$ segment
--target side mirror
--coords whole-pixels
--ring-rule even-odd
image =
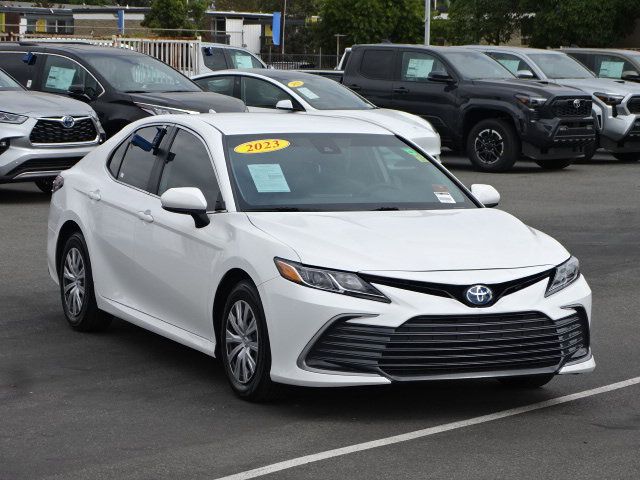
[[[498,205],[500,201],[500,194],[493,186],[484,184],[472,184],[471,187],[471,192],[476,198],[479,201],[486,207],[494,207]]]
[[[279,101],[278,101],[275,108],[280,110],[284,110],[293,111],[294,107],[292,101],[289,99],[284,99]]]
[[[631,81],[640,81],[640,75],[637,71],[629,70],[631,71],[626,71],[622,72],[621,78],[622,80]]]
[[[72,85],[68,88],[68,92],[70,96],[86,101],[90,101],[92,99],[91,98],[87,93],[83,85],[77,84],[76,85]]]
[[[428,80],[436,82],[446,83],[450,83],[454,81],[453,77],[450,76],[447,72],[439,71],[433,71],[428,74]]]
[[[200,189],[192,187],[183,187],[179,188],[172,188],[167,190],[160,197],[162,208],[167,211],[174,213],[190,215],[193,217],[196,228],[201,228],[209,225],[210,220],[207,214],[207,202],[203,194]]]
[[[529,70],[518,70],[516,74],[517,78],[524,79],[533,79],[534,77],[534,73]]]

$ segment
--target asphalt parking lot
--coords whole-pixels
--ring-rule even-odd
[[[521,163],[509,174],[475,173],[464,159],[445,155],[445,164],[466,183],[492,183],[502,194],[501,208],[558,239],[578,258],[594,293],[592,344],[597,363],[594,374],[558,377],[545,388],[532,392],[506,390],[495,381],[447,382],[377,388],[335,389],[292,389],[284,399],[267,405],[249,404],[235,398],[226,384],[222,365],[206,356],[119,320],[104,334],[81,334],[66,327],[57,289],[47,275],[45,253],[48,199],[30,184],[0,187],[0,479],[216,479],[308,455],[490,414],[640,377],[640,295],[640,164],[622,164],[603,154],[559,172],[546,172],[533,164]],[[640,476],[640,384],[630,386],[499,419],[309,463],[258,477],[268,479],[467,479],[535,478],[636,479]],[[477,245],[479,255],[491,245]]]

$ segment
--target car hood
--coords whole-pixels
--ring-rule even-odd
[[[93,109],[88,105],[83,102],[59,95],[30,91],[6,91],[0,93],[0,110],[12,113],[26,115],[34,117],[45,117],[52,116],[59,117],[67,115],[76,116],[95,115]]]
[[[566,85],[562,85],[545,81],[535,80],[514,79],[504,80],[474,80],[473,83],[478,86],[491,87],[502,90],[507,89],[511,89],[515,91],[514,93],[528,94],[533,94],[545,96],[554,95],[568,96],[580,94],[579,90]]]
[[[547,235],[527,226],[509,214],[495,209],[478,208],[461,210],[368,212],[248,212],[249,219],[255,226],[292,248],[298,255],[301,262],[309,265],[353,271],[411,271],[418,272],[456,270],[505,269],[545,265],[554,266],[566,260],[570,255],[559,243]]]
[[[558,79],[556,81],[565,85],[578,88],[588,93],[592,94],[596,92],[605,93],[610,93],[624,95],[631,93],[640,94],[640,85],[636,83],[620,80],[601,78],[588,78],[586,79]]]
[[[240,100],[232,97],[211,92],[205,92],[199,91],[197,92],[133,93],[130,96],[134,102],[138,102],[179,109],[196,111],[200,113],[208,113],[213,109],[216,113],[229,112],[246,112],[246,105]]]

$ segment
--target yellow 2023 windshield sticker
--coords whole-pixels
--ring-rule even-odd
[[[304,85],[304,82],[302,81],[296,80],[298,81],[290,81],[288,84],[289,87],[294,88],[300,87]]]
[[[261,139],[240,144],[234,148],[234,152],[242,154],[249,154],[268,153],[284,149],[290,146],[290,142],[282,139]]]

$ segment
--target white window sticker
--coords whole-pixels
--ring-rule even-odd
[[[611,78],[621,78],[624,66],[624,61],[602,61],[600,65],[600,70],[598,76],[602,77]]]
[[[409,79],[416,78],[421,78],[426,79],[428,75],[432,70],[434,61],[433,59],[415,58],[411,58],[408,63],[407,70],[405,74],[405,78]]]
[[[505,67],[507,69],[514,74],[516,74],[518,70],[520,64],[520,60],[516,59],[515,60],[505,59],[499,59],[499,63]]]
[[[76,72],[76,70],[72,68],[67,68],[52,66],[49,71],[45,86],[48,88],[65,91],[67,91],[71,85]]]
[[[311,100],[314,100],[319,98],[320,97],[308,88],[306,87],[301,87],[296,89],[296,91],[300,93],[307,98]]]
[[[236,68],[241,69],[249,69],[253,67],[252,59],[249,55],[240,53],[236,53],[234,59],[235,57],[235,60]]]
[[[451,204],[452,203],[456,203],[455,199],[452,196],[449,192],[442,192],[436,191],[434,193],[438,200],[442,203],[447,203]]]
[[[256,188],[259,193],[286,193],[290,192],[290,189],[281,168],[280,164],[249,164],[248,168]]]
[[[30,78],[27,82],[26,86],[27,88],[31,88],[32,84],[32,80]]]

